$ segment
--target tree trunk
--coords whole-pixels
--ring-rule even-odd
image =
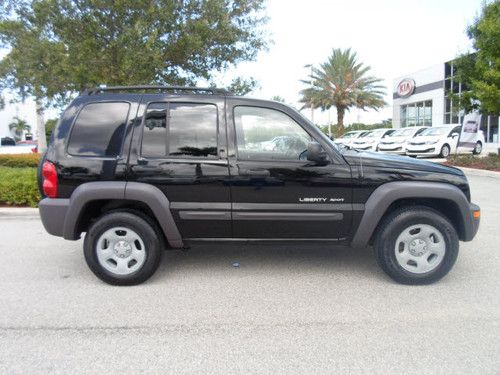
[[[340,136],[344,134],[344,125],[343,121],[345,112],[345,108],[341,107],[337,107],[337,123],[338,133],[336,133]]]
[[[36,135],[37,133],[38,149],[38,153],[44,153],[47,147],[45,127],[44,114],[44,110],[40,99],[35,97],[36,109],[36,114],[37,130]]]

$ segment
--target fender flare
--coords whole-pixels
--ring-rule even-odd
[[[474,220],[471,213],[470,204],[462,191],[456,186],[444,183],[432,182],[406,181],[399,181],[397,182],[389,182],[378,187],[370,196],[365,205],[365,210],[358,227],[351,242],[351,247],[366,247],[380,221],[391,204],[400,199],[423,198],[435,198],[449,201],[455,204],[458,208],[460,212],[460,218],[464,231],[464,240],[470,240],[475,235],[475,229]]]
[[[63,230],[63,238],[73,240],[79,238],[76,232],[78,225],[78,221],[86,204],[93,201],[111,199],[125,200],[142,202],[150,208],[158,222],[170,246],[174,248],[183,247],[183,242],[170,210],[170,203],[167,197],[158,188],[151,185],[137,182],[113,181],[94,182],[84,183],[75,189],[71,196],[68,209],[65,216]]]

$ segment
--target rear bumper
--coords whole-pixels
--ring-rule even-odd
[[[69,199],[56,199],[46,198],[39,202],[39,211],[40,215],[43,225],[48,233],[52,235],[60,237],[64,237],[64,225],[67,211],[69,207],[70,201]]]

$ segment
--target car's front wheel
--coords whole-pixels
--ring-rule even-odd
[[[422,206],[400,208],[387,216],[381,224],[374,242],[374,249],[377,260],[382,269],[392,278],[396,281],[405,284],[427,284],[432,283],[442,278],[451,270],[458,256],[459,244],[458,236],[455,229],[448,219],[436,210]]]
[[[94,274],[102,280],[113,285],[135,285],[143,282],[153,275],[158,267],[161,256],[161,241],[157,229],[141,217],[128,212],[112,212],[101,217],[90,227],[85,237],[84,246],[84,253],[87,264]]]
[[[450,146],[445,144],[446,145],[443,145],[440,152],[440,156],[443,158],[447,158],[450,154]]]

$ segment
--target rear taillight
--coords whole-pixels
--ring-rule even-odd
[[[57,173],[55,165],[50,162],[46,161],[42,165],[43,187],[43,191],[46,196],[50,198],[56,198],[57,196],[58,182]]]

